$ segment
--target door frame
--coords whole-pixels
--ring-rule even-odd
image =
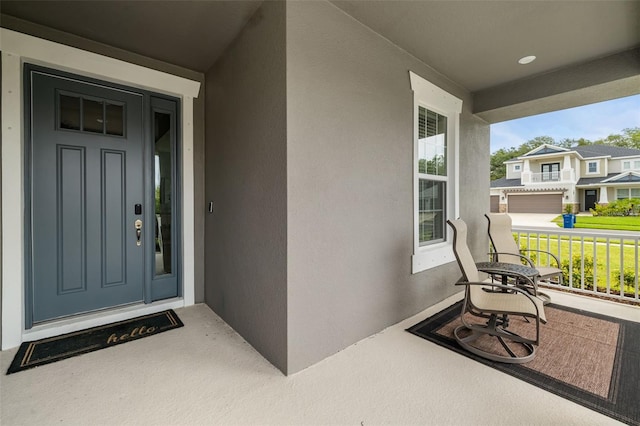
[[[182,289],[180,285],[181,257],[179,250],[174,250],[174,272],[166,276],[156,277],[154,271],[155,258],[151,248],[155,246],[152,229],[155,203],[152,179],[154,167],[152,155],[153,149],[153,115],[155,111],[162,111],[172,116],[172,194],[173,227],[170,238],[174,245],[180,246],[181,237],[179,232],[181,220],[180,207],[175,200],[180,200],[182,191],[180,187],[181,177],[179,149],[181,145],[177,133],[180,128],[179,121],[176,116],[180,110],[180,101],[176,98],[147,91],[100,81],[28,63],[23,63],[23,81],[31,83],[32,74],[36,73],[58,79],[76,82],[83,85],[99,87],[110,90],[132,94],[140,97],[142,109],[140,117],[142,130],[141,151],[141,161],[143,194],[141,199],[145,221],[143,236],[144,262],[142,267],[143,279],[143,302],[148,304],[156,300],[182,296]],[[32,172],[32,161],[34,157],[32,136],[33,128],[31,105],[34,94],[31,84],[24,84],[24,130],[25,213],[25,329],[31,329],[33,325],[34,310],[33,301],[36,290],[32,275],[33,260],[32,247],[33,242],[32,217],[33,184],[31,180]],[[118,305],[102,308],[111,310]],[[177,286],[177,295],[172,292]],[[164,105],[166,109],[162,109],[157,105]]]
[[[596,194],[594,196],[595,200],[593,209],[594,207],[595,209],[595,204],[596,206],[599,198],[598,189],[584,189],[584,210],[588,212],[589,207],[587,207],[587,192],[592,191]]]
[[[195,294],[194,269],[194,212],[193,101],[198,95],[200,88],[199,82],[166,73],[6,29],[0,28],[0,49],[2,53],[2,279],[2,350],[17,346],[24,340],[42,338],[155,312],[165,309],[193,305]],[[25,154],[23,66],[25,62],[108,82],[168,95],[181,100],[180,119],[182,123],[180,130],[181,149],[180,156],[182,175],[181,187],[182,195],[180,206],[182,221],[180,232],[182,239],[180,250],[183,261],[182,274],[182,297],[145,305],[137,305],[60,320],[34,327],[30,330],[25,330],[25,218],[24,213],[25,201],[24,160]]]

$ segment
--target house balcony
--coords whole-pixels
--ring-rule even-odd
[[[561,180],[561,173],[559,172],[544,172],[540,173],[531,173],[531,183],[546,182],[556,182]]]
[[[568,170],[564,170],[548,172],[530,172],[524,171],[521,175],[521,182],[523,185],[530,184],[541,184],[559,182],[569,182],[574,183],[576,182],[575,171],[572,169]]]

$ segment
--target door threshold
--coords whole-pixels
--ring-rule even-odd
[[[184,298],[173,298],[155,302],[148,304],[140,303],[117,308],[79,315],[62,319],[53,320],[43,324],[35,325],[30,330],[23,330],[22,337],[22,342],[41,339],[60,335],[93,327],[155,313],[169,309],[177,309],[185,306]]]

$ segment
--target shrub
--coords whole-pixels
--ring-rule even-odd
[[[636,198],[629,199],[616,200],[606,205],[597,204],[595,209],[589,209],[594,216],[619,216],[638,215],[640,212],[640,199]]]
[[[570,265],[569,260],[563,260],[561,263],[561,269],[563,273],[563,284],[569,287],[570,279],[571,274],[573,288],[581,288],[582,275],[581,271],[584,270],[584,289],[593,289],[594,267],[593,258],[585,256],[584,258],[578,256],[574,256],[571,262],[571,272],[570,269]],[[582,263],[584,259],[584,268],[582,268]]]
[[[622,276],[624,287],[624,292],[630,295],[634,295],[635,281],[636,276],[633,270],[627,269],[622,272]],[[611,281],[612,279],[612,288],[614,283],[620,283],[621,271],[617,270],[612,272]]]

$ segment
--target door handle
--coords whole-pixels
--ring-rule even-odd
[[[134,224],[136,231],[136,240],[137,238],[136,244],[137,246],[141,246],[142,222],[140,219],[137,219],[134,223]]]

